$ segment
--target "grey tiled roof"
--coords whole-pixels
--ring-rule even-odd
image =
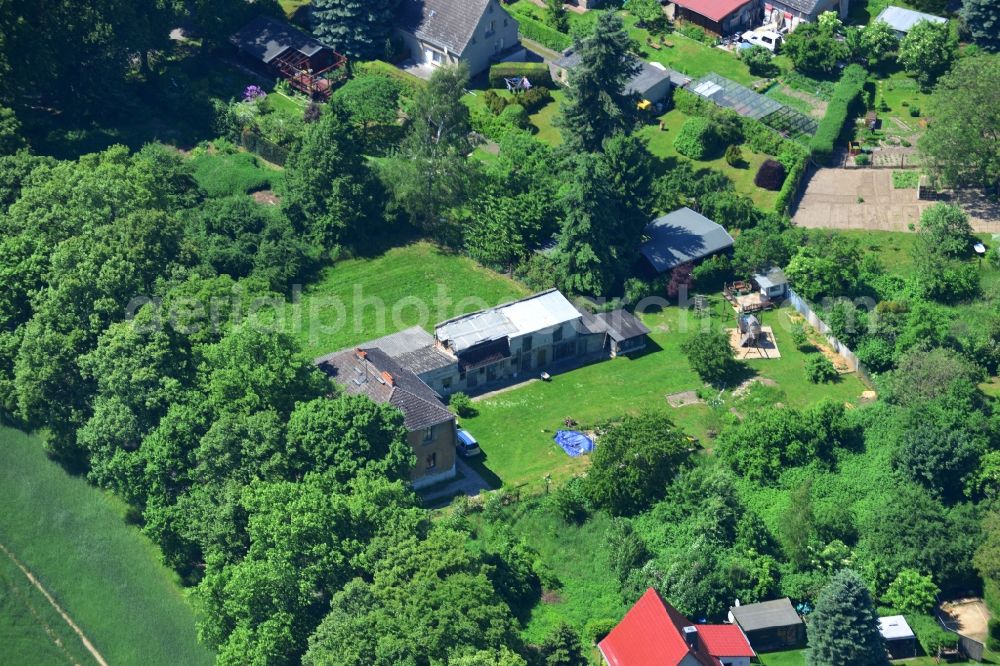
[[[787,8],[801,13],[807,16],[813,16],[816,12],[821,0],[773,0],[773,6],[780,8]]]
[[[262,15],[249,22],[230,38],[230,42],[246,54],[268,63],[289,48],[296,50],[307,56],[312,56],[326,47],[314,38],[284,22]]]
[[[402,0],[397,13],[396,27],[422,39],[460,55],[464,52],[483,16],[491,4],[491,0]],[[514,20],[497,4],[493,6],[499,20],[506,18],[510,21]]]
[[[362,394],[379,403],[393,405],[403,413],[405,427],[412,432],[455,420],[453,416],[444,406],[436,393],[410,370],[405,368],[379,348],[363,349],[364,359],[354,350],[346,350],[318,358],[316,362],[346,393],[354,395]],[[387,373],[391,378],[390,382],[382,374]]]

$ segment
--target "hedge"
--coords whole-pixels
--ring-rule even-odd
[[[693,159],[701,160],[716,152],[718,145],[718,137],[712,122],[709,118],[695,116],[687,119],[679,130],[673,143],[674,147],[680,154]]]
[[[786,177],[775,201],[774,210],[780,214],[786,213],[792,201],[796,195],[800,184],[806,170],[809,154],[805,149],[791,141],[786,141],[777,158],[786,168]]]
[[[921,614],[911,614],[906,617],[909,625],[917,637],[918,641],[926,654],[930,656],[936,655],[939,647],[954,648],[958,643],[958,635],[943,628],[933,616]]]
[[[489,87],[494,88],[506,88],[505,78],[527,77],[533,86],[540,86],[552,89],[554,85],[548,65],[544,63],[511,62],[509,63],[501,63],[491,66],[489,73]]]
[[[519,25],[519,31],[522,37],[538,42],[547,47],[559,51],[564,50],[572,45],[572,37],[560,32],[531,17],[518,13],[516,19]]]
[[[835,86],[825,114],[818,126],[817,132],[809,144],[814,158],[820,163],[827,163],[832,155],[836,143],[842,132],[846,123],[858,105],[867,79],[867,72],[860,65],[852,64],[845,68],[841,77]]]
[[[376,76],[393,79],[402,83],[406,91],[406,96],[411,98],[415,97],[419,90],[427,85],[425,81],[386,62],[377,60],[354,63],[353,70],[354,76],[359,78],[363,76]]]

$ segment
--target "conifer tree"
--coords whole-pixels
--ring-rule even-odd
[[[313,0],[313,8],[312,17],[314,34],[320,39],[351,59],[384,58],[386,41],[391,37],[394,16],[400,0]]]
[[[569,74],[569,84],[561,118],[558,123],[569,146],[576,151],[596,152],[600,149],[603,141],[617,130],[628,129],[631,113],[630,98],[625,92],[626,83],[640,70],[637,61],[630,52],[630,40],[620,17],[612,12],[601,14],[593,34],[575,41],[574,48],[581,61]]]
[[[847,568],[835,574],[820,594],[811,618],[809,631],[810,647],[807,653],[807,666],[882,666],[888,664],[878,626],[878,620],[869,591],[857,573]]]

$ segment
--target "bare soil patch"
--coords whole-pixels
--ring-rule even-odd
[[[677,408],[690,405],[699,404],[704,404],[703,400],[699,398],[696,391],[685,391],[667,395],[666,400],[671,407]]]

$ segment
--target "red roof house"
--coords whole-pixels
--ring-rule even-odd
[[[750,660],[755,654],[741,629],[735,625],[695,625],[660,597],[651,587],[628,612],[622,620],[597,646],[608,666],[749,666]]]
[[[739,33],[752,27],[762,13],[762,4],[760,0],[672,0],[672,8],[668,6],[668,10],[672,9],[674,18],[693,23],[713,33],[726,36]]]

